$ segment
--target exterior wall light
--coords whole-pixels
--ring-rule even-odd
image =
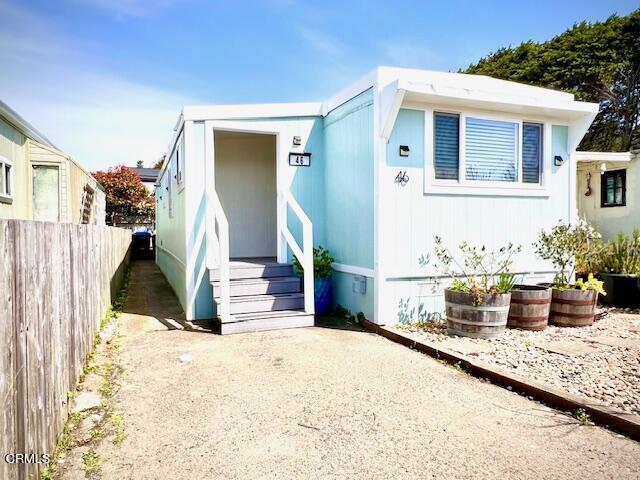
[[[404,157],[408,157],[410,153],[410,150],[409,146],[405,145],[400,145],[399,148],[399,156]]]
[[[564,162],[564,158],[563,160],[562,156],[557,155],[555,156],[554,157],[554,165],[557,166],[561,166]]]

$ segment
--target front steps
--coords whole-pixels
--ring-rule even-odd
[[[277,263],[274,258],[230,261],[230,321],[219,322],[221,334],[228,334],[310,326],[314,326],[314,316],[304,312],[304,295],[301,291],[300,277],[295,276],[292,265]],[[218,306],[220,293],[219,271],[216,269],[208,271],[213,290],[214,300]]]

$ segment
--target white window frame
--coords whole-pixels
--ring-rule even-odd
[[[563,125],[563,122],[551,122],[547,119],[533,116],[516,117],[512,114],[502,114],[494,112],[471,110],[453,110],[449,108],[434,108],[418,108],[424,111],[425,118],[424,147],[425,156],[424,161],[424,194],[519,196],[549,197],[549,173],[551,169],[552,149],[552,125]],[[517,155],[518,167],[518,174],[515,182],[503,181],[469,180],[466,177],[466,117],[516,123],[518,127]],[[459,115],[459,167],[458,180],[444,180],[435,178],[434,152],[435,153],[434,117],[436,113]],[[523,168],[522,153],[523,123],[534,123],[542,125],[542,153],[540,179],[540,184],[523,183]],[[402,108],[412,108],[403,106]]]
[[[0,191],[0,202],[7,203],[11,203],[13,202],[15,186],[14,176],[14,163],[10,160],[4,156],[0,156],[0,171],[3,178],[2,186],[4,187]],[[9,166],[10,170],[9,177],[5,176],[6,174],[5,166]],[[9,190],[7,193],[7,182],[9,186]]]

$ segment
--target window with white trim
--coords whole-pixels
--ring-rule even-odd
[[[498,118],[485,118],[481,116],[453,113],[433,112],[433,164],[432,175],[433,185],[460,185],[469,187],[492,186],[497,187],[533,187],[542,185],[543,159],[543,124]]]
[[[8,159],[4,157],[0,156],[0,200],[11,200],[13,197],[13,163]]]

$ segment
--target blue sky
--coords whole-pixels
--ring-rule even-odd
[[[139,158],[149,165],[164,152],[174,123],[182,105],[204,103],[254,103],[323,100],[378,65],[401,66],[454,71],[503,46],[514,45],[529,39],[540,41],[551,38],[580,20],[599,21],[614,13],[624,15],[638,7],[637,1],[546,1],[525,2],[503,1],[340,1],[306,2],[291,0],[241,1],[193,0],[108,0],[24,1],[0,0],[0,98],[19,112],[61,148],[74,156],[89,171],[121,163],[133,165]]]

